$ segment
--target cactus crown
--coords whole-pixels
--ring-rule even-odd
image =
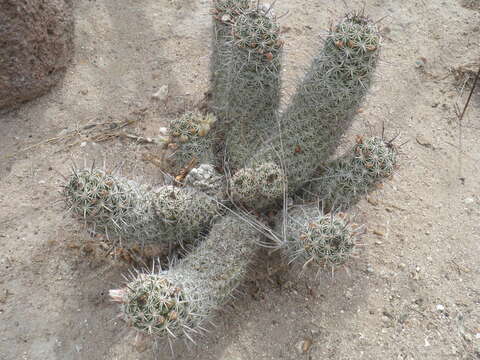
[[[267,61],[271,61],[282,47],[284,43],[280,40],[279,33],[279,27],[269,16],[264,14],[264,11],[259,11],[253,10],[240,15],[237,19],[233,28],[234,43],[238,47],[247,49],[251,53],[263,55]]]
[[[396,162],[396,152],[392,145],[386,143],[381,139],[377,137],[364,138],[362,137],[357,137],[356,144],[354,148],[354,156],[352,161],[353,165],[359,166],[365,169],[369,176],[375,179],[388,177],[393,173]]]
[[[193,112],[188,112],[177,118],[171,121],[168,133],[173,143],[178,144],[174,154],[175,164],[176,169],[183,167],[194,158],[198,161],[203,162],[213,162],[213,148],[214,137],[211,130],[216,121],[216,117],[212,114],[208,114],[204,115],[197,111]]]
[[[365,138],[357,135],[356,143],[352,150],[342,157],[328,164],[320,178],[313,181],[310,187],[310,191],[316,194],[327,209],[334,207],[338,209],[344,209],[358,200],[361,196],[366,194],[379,181],[392,175],[396,165],[397,155],[395,148],[390,144],[385,143],[381,138],[375,137]]]
[[[366,54],[371,55],[379,47],[380,39],[376,25],[367,17],[358,13],[353,13],[351,14],[347,14],[344,18],[335,28],[331,35],[331,42],[342,52],[349,57],[358,57]]]
[[[285,188],[285,177],[281,168],[272,162],[268,162],[262,164],[255,168],[243,168],[237,172],[231,181],[231,187],[233,199],[239,201],[248,207],[253,207],[260,209],[270,205],[275,201],[282,198]]]
[[[145,186],[141,186],[134,182],[111,175],[102,170],[91,168],[93,169],[74,170],[64,186],[63,194],[68,208],[73,214],[102,231],[115,234],[125,241],[146,242],[152,242],[159,238],[152,221],[155,216],[152,206],[152,197]]]
[[[110,291],[111,299],[122,304],[122,315],[127,324],[142,332],[150,335],[165,336],[179,336],[189,328],[184,326],[193,318],[189,311],[189,304],[182,290],[174,285],[168,278],[161,275],[149,274],[139,274],[128,283],[124,289]]]
[[[356,239],[357,235],[355,227],[350,223],[344,214],[340,213],[323,214],[317,209],[310,208],[305,211],[293,211],[288,217],[286,226],[287,242],[287,249],[292,261],[300,261],[304,263],[309,263],[333,267],[344,264],[352,255],[355,249]]]
[[[251,0],[216,0],[214,2],[212,11],[214,15],[213,18],[217,21],[221,23],[230,24],[234,22],[235,17],[236,17],[249,8],[251,4]]]

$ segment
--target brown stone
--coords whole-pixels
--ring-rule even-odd
[[[0,109],[10,108],[19,104],[24,101],[32,99],[45,93],[62,78],[73,51],[72,39],[73,31],[73,21],[70,0],[0,0]]]

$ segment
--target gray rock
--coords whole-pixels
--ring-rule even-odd
[[[73,21],[70,0],[5,0],[0,2],[0,109],[5,108],[9,109],[23,102],[37,97],[45,93],[62,78],[73,52]]]

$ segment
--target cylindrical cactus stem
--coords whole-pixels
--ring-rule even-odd
[[[210,65],[210,71],[212,78],[212,89],[213,109],[221,122],[225,120],[226,99],[225,94],[229,86],[230,64],[232,54],[232,44],[231,40],[232,34],[232,28],[238,16],[250,7],[251,0],[214,0],[212,9],[213,21],[213,50]]]
[[[245,12],[238,17],[233,27],[233,48],[230,63],[229,90],[223,95],[227,97],[226,103],[225,146],[230,168],[237,169],[245,165],[250,158],[252,149],[258,149],[270,135],[272,131],[278,131],[277,110],[280,101],[281,71],[281,63],[283,42],[280,38],[280,29],[275,20],[272,10],[268,11],[262,7]]]
[[[352,149],[342,157],[328,164],[319,178],[313,180],[309,186],[309,192],[318,198],[326,209],[334,208],[343,211],[360,199],[360,197],[366,194],[380,181],[392,175],[396,166],[397,157],[397,153],[394,146],[377,137],[373,137],[365,138],[357,135],[356,143]]]
[[[121,303],[121,314],[128,324],[141,332],[151,335],[162,337],[186,337],[191,339],[192,334],[201,331],[203,323],[211,318],[212,313],[233,297],[235,292],[245,275],[261,236],[254,228],[232,214],[223,218],[213,226],[206,240],[201,243],[194,251],[181,260],[170,270],[147,274],[139,274],[122,289],[109,291],[112,300]]]
[[[272,161],[283,166],[288,183],[289,192],[295,192],[312,177],[317,168],[331,156],[345,130],[349,125],[370,84],[372,74],[377,61],[380,39],[377,27],[371,20],[361,15],[355,14],[347,16],[331,30],[325,40],[323,49],[314,59],[305,77],[298,87],[290,105],[280,119],[281,127],[280,134],[275,134],[246,166],[253,168],[263,163]]]
[[[120,241],[122,246],[130,247],[134,245],[155,244],[176,244],[192,240],[210,225],[211,221],[219,213],[219,206],[213,198],[191,188],[175,188],[171,186],[164,186],[155,192],[148,190],[147,186],[116,176],[99,169],[92,168],[81,170],[74,170],[64,186],[63,195],[69,211],[76,217],[81,219],[93,229],[107,234],[112,241]]]
[[[316,266],[325,266],[333,268],[343,264],[355,253],[359,227],[351,223],[347,218],[346,214],[340,213],[334,213],[324,214],[317,206],[302,206],[294,209],[288,212],[287,216],[280,218],[276,225],[276,230],[284,239],[283,247],[292,262],[296,262],[302,265],[310,264]]]

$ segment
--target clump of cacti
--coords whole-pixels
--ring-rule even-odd
[[[212,114],[203,114],[197,111],[187,112],[180,117],[173,119],[170,123],[168,130],[169,140],[170,141],[169,148],[174,152],[169,160],[175,170],[178,170],[186,166],[191,162],[213,162],[214,158],[213,151],[214,135],[211,131],[216,121],[216,117]]]
[[[82,220],[95,231],[106,233],[112,240],[120,240],[123,246],[129,247],[140,244],[181,244],[195,239],[202,231],[206,230],[215,216],[219,214],[220,209],[216,200],[192,188],[186,187],[176,187],[165,185],[155,191],[149,190],[147,186],[108,173],[99,169],[93,168],[81,170],[74,170],[64,185],[63,194],[68,210]]]
[[[395,148],[380,138],[374,137],[367,138],[361,137],[357,137],[355,146],[344,156],[328,164],[323,171],[320,177],[313,180],[309,188],[309,192],[313,193],[322,202],[324,207],[329,209],[333,207],[337,209],[347,208],[360,197],[366,194],[379,181],[392,175],[395,167],[397,154]]]
[[[334,213],[324,214],[317,206],[302,206],[288,212],[279,220],[276,228],[281,237],[284,241],[281,245],[285,250],[292,262],[298,262],[304,265],[310,264],[312,265],[334,267],[344,264],[354,253],[358,232],[358,228],[350,222],[345,214],[341,213]]]
[[[210,318],[213,311],[217,309],[232,297],[245,275],[260,237],[256,230],[234,215],[230,215],[223,218],[213,226],[207,238],[187,256],[179,261],[171,270],[148,274],[139,274],[122,289],[109,291],[111,298],[115,301],[121,303],[121,313],[127,324],[144,333],[166,337],[174,337],[186,336],[191,338],[191,334],[202,330],[202,324]]]
[[[360,195],[381,179],[390,176],[395,165],[396,154],[391,145],[378,138],[358,138],[352,152],[328,164],[341,136],[349,125],[368,88],[377,61],[380,39],[376,24],[362,14],[349,14],[332,28],[285,111],[279,114],[281,56],[283,44],[271,7],[255,5],[246,0],[215,0],[213,9],[214,25],[212,109],[216,117],[190,112],[171,122],[168,133],[173,162],[181,171],[173,185],[166,185],[153,192],[114,177],[108,177],[108,191],[104,190],[106,180],[95,180],[93,185],[78,185],[79,172],[75,172],[64,193],[71,208],[85,220],[97,222],[107,229],[113,228],[122,236],[131,236],[133,241],[160,241],[165,238],[171,243],[179,243],[196,238],[202,241],[168,270],[137,273],[123,289],[111,291],[112,300],[121,303],[122,315],[129,325],[144,333],[165,337],[188,337],[201,330],[213,311],[230,299],[245,275],[256,248],[266,243],[261,234],[266,234],[276,241],[268,246],[283,248],[293,262],[334,267],[345,263],[356,250],[358,227],[348,220],[349,216],[334,211],[338,206],[343,212]],[[318,207],[298,204],[292,207],[285,204],[307,184],[329,212],[320,211]],[[251,217],[268,214],[269,220],[275,220],[275,213],[279,213],[274,230]],[[216,154],[212,149],[219,141],[226,153]],[[224,164],[223,172],[211,164]],[[323,168],[320,179],[312,178]]]
[[[380,38],[378,30],[374,22],[362,15],[352,14],[345,17],[339,24],[332,28],[324,43],[324,47],[314,59],[311,66],[284,114],[279,117],[280,125],[280,132],[274,132],[267,144],[248,162],[247,167],[254,168],[265,162],[272,161],[284,167],[290,193],[298,191],[302,185],[312,177],[319,165],[326,162],[338,145],[339,139],[351,122],[354,114],[370,85],[371,77],[377,61]]]

